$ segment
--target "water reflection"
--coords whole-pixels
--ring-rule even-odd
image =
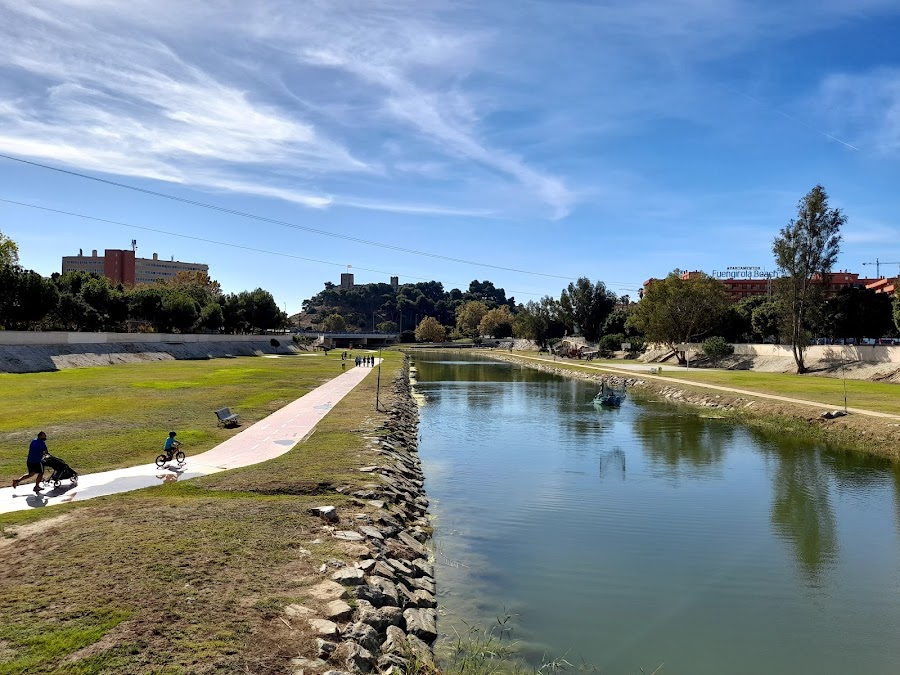
[[[643,447],[651,462],[669,470],[686,465],[693,470],[710,471],[716,469],[721,463],[733,438],[734,430],[730,425],[699,419],[694,416],[679,416],[671,414],[641,414],[634,417],[633,424],[636,435],[641,439]]]
[[[600,453],[599,462],[599,478],[617,477],[624,481],[626,477],[626,454],[621,448],[617,447],[609,451]]]
[[[637,672],[639,666],[666,661],[666,670],[703,675],[727,672],[900,672],[900,654],[894,644],[900,618],[900,465],[838,452],[716,420],[630,397],[620,409],[599,411],[589,403],[597,385],[529,373],[507,366],[431,364],[420,358],[420,388],[434,404],[422,409],[420,450],[437,524],[438,590],[442,611],[457,611],[468,620],[486,626],[504,605],[523,616],[521,650],[537,666],[545,653],[599,665],[606,672]],[[450,632],[444,614],[442,632]]]
[[[791,546],[795,557],[808,583],[821,586],[824,572],[834,564],[838,550],[835,516],[829,493],[828,466],[822,462],[821,453],[803,447],[782,449],[775,455],[778,462],[774,475],[774,485],[771,518],[775,532]]]

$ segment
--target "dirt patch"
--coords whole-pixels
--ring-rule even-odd
[[[71,519],[73,514],[67,513],[30,524],[3,528],[0,540],[0,550],[15,544],[19,544],[24,541],[35,535],[52,536],[55,532],[55,528]]]

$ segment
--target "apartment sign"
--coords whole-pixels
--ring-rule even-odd
[[[717,279],[771,279],[776,277],[776,272],[767,272],[762,266],[729,266],[724,270],[713,270],[710,276]]]

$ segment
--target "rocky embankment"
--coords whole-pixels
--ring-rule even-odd
[[[328,675],[390,672],[394,667],[405,673],[434,667],[433,644],[437,636],[434,567],[433,557],[426,545],[431,533],[426,514],[428,502],[423,489],[424,480],[417,452],[418,409],[412,395],[406,367],[393,384],[394,402],[382,434],[371,440],[380,456],[378,464],[359,468],[372,476],[373,481],[356,490],[348,488],[360,513],[328,506],[315,507],[311,512],[326,521],[325,533],[345,543],[343,550],[356,556],[354,563],[330,559],[319,571],[329,576],[309,590],[309,596],[321,603],[318,611],[305,606],[291,604],[284,610],[287,620],[303,618],[315,636],[317,659],[299,658],[292,661],[295,673],[324,672]]]

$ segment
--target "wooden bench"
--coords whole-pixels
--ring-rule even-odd
[[[233,414],[228,407],[226,407],[215,411],[215,414],[218,420],[218,424],[225,427],[232,426],[236,426],[240,424],[240,418],[238,414]]]

